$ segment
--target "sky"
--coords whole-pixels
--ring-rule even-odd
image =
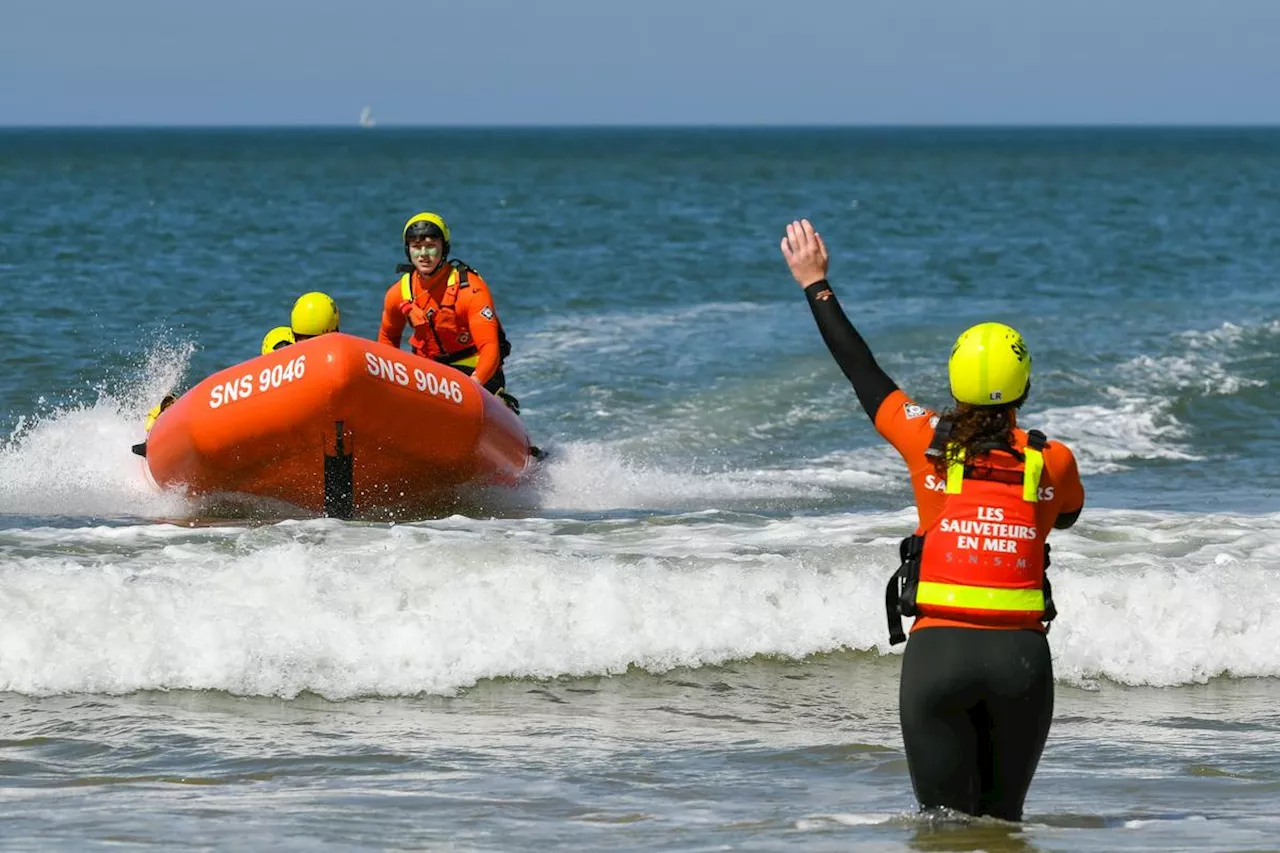
[[[791,125],[1280,124],[1280,0],[673,0],[395,0],[0,0],[0,126],[95,125],[353,125],[367,105],[380,125]]]

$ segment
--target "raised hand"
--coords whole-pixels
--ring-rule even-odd
[[[829,254],[821,236],[806,218],[788,224],[785,235],[781,242],[781,250],[794,278],[802,288],[826,278],[829,264]]]

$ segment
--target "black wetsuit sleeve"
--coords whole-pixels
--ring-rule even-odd
[[[873,422],[880,407],[891,393],[898,389],[897,385],[877,364],[867,344],[846,316],[827,280],[823,279],[807,286],[804,292],[822,337],[837,364],[852,384],[862,406]]]
[[[1060,513],[1054,523],[1054,529],[1067,529],[1074,525],[1080,516],[1082,509],[1071,512]]]

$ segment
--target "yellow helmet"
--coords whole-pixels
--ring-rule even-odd
[[[295,337],[291,326],[277,326],[268,332],[262,341],[261,354],[265,355],[284,346],[295,343]]]
[[[402,232],[403,243],[407,245],[410,239],[428,237],[437,237],[443,241],[443,257],[447,258],[450,244],[450,231],[449,227],[443,218],[437,214],[430,212],[421,212],[416,214],[407,221]]]
[[[1005,324],[990,322],[976,325],[963,332],[956,341],[949,360],[950,391],[958,402],[981,406],[1011,405],[1023,398],[1029,388],[1031,368],[1031,355],[1020,334]]]
[[[339,327],[339,310],[335,301],[327,294],[320,292],[311,292],[303,295],[296,301],[291,314],[291,329],[295,336],[304,336],[309,337],[337,331]]]

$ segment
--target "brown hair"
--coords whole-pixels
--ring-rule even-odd
[[[1011,447],[1013,442],[1014,419],[1011,414],[1013,406],[976,406],[964,403],[956,403],[955,407],[944,412],[941,417],[951,421],[952,425],[948,437],[948,442],[945,454],[933,457],[934,466],[940,476],[945,476],[948,465],[962,459],[971,460],[996,447]]]

